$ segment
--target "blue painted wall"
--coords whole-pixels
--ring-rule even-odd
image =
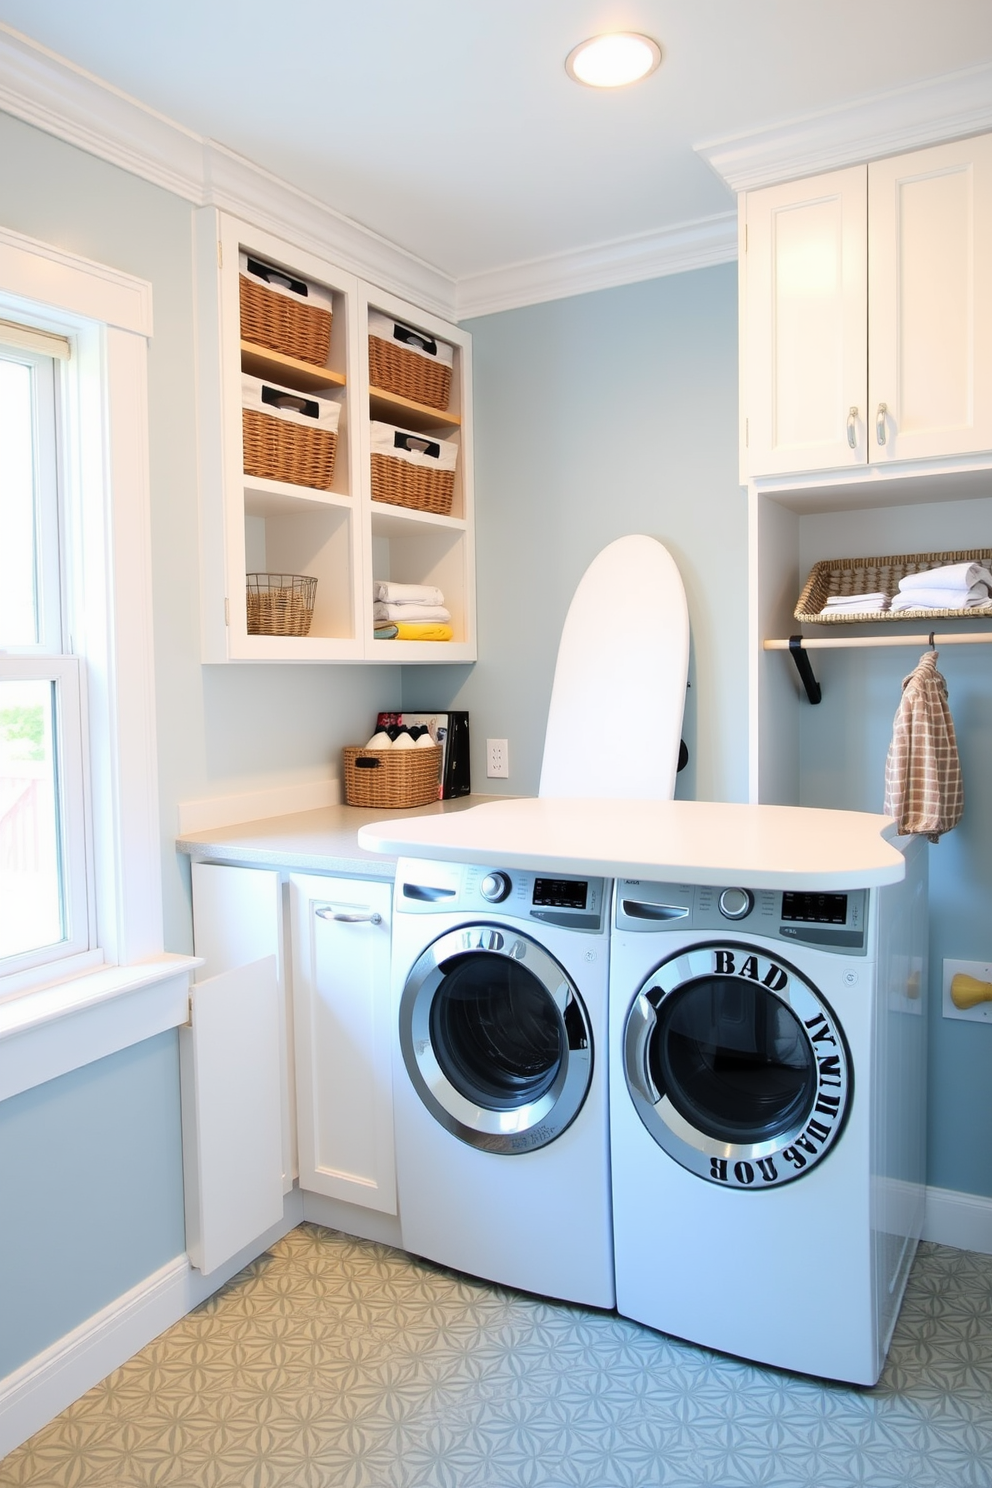
[[[185,1250],[179,1117],[178,1037],[170,1031],[0,1103],[0,1379]]]
[[[606,544],[627,533],[647,533],[667,544],[679,567],[688,598],[692,639],[685,731],[691,763],[679,778],[678,795],[719,800],[746,800],[747,604],[746,501],[737,479],[737,266],[727,265],[497,314],[466,323],[473,336],[478,548],[479,661],[474,668],[405,669],[404,707],[469,708],[473,742],[473,781],[476,789],[522,795],[536,793],[558,643],[567,606],[586,567]],[[509,739],[510,779],[485,780],[484,738]],[[609,729],[609,720],[589,718],[589,727]]]

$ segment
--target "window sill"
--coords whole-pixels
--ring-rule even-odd
[[[23,993],[0,1003],[0,1101],[186,1022],[190,973],[202,961],[191,956],[166,953],[129,966],[106,966]]]

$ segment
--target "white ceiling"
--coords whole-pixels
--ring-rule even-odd
[[[200,135],[217,140],[457,279],[724,214],[734,206],[730,191],[693,148],[703,142],[820,111],[992,61],[991,0],[670,0],[292,0],[86,0],[0,0],[0,20]],[[564,58],[576,41],[610,28],[644,31],[662,43],[665,61],[654,76],[628,90],[601,92],[579,87],[564,74]]]

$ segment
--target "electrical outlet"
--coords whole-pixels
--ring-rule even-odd
[[[992,962],[979,962],[944,959],[943,964],[943,1016],[963,1020],[992,1023],[992,1003],[987,992],[982,996],[982,987],[992,988]],[[970,978],[975,985],[959,984],[959,999],[970,1005],[958,1006],[952,998],[952,983],[957,974]]]
[[[509,778],[508,743],[507,739],[487,739],[487,778]]]

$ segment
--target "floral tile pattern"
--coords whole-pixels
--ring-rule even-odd
[[[707,1352],[606,1313],[549,1302],[450,1273],[387,1248],[305,1224],[0,1463],[0,1488],[413,1488],[751,1488],[992,1488],[992,1257],[921,1245],[883,1379],[872,1391],[796,1376]]]

